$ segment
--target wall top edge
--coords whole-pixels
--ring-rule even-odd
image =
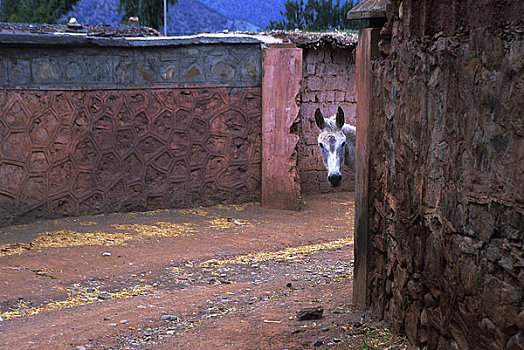
[[[110,47],[125,47],[134,48],[163,46],[161,47],[196,45],[223,44],[261,44],[265,43],[264,37],[245,34],[228,34],[222,33],[212,34],[210,33],[187,36],[167,37],[97,37],[84,34],[68,33],[35,34],[31,33],[0,33],[0,46],[19,45],[28,45],[51,46],[61,45],[64,46],[87,46]]]

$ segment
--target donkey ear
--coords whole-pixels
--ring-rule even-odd
[[[325,126],[325,121],[323,116],[319,108],[317,108],[315,112],[315,120],[318,127],[322,130]]]
[[[341,107],[339,106],[337,110],[336,119],[336,124],[338,128],[342,128],[345,122],[344,121],[344,113]]]

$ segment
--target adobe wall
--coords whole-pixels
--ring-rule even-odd
[[[12,34],[0,33],[0,212],[0,227],[16,221],[111,212],[259,201],[262,189],[262,64],[261,45],[264,40],[291,48],[301,44],[305,59],[295,78],[302,88],[295,100],[300,108],[298,122],[282,132],[290,139],[300,141],[287,160],[296,171],[285,170],[279,177],[269,171],[267,178],[274,184],[290,183],[290,203],[300,203],[300,193],[330,192],[316,140],[318,132],[312,117],[316,108],[320,107],[326,115],[333,114],[340,104],[346,113],[347,121],[355,124],[354,53],[356,38],[337,33],[325,34],[283,33],[283,38],[243,35],[199,35],[191,37],[126,37],[134,33],[89,32],[78,35],[67,34],[67,28],[58,27],[59,34],[33,34],[30,27]],[[336,190],[354,190],[354,175],[346,171],[343,186]],[[267,106],[274,106],[281,94],[269,91]],[[282,149],[275,149],[275,154],[286,154],[287,141],[282,141]],[[277,75],[287,73],[285,66]]]
[[[125,210],[147,210],[170,207],[181,207],[260,200],[261,166],[261,64],[260,41],[250,38],[177,40],[81,38],[66,36],[9,35],[1,34],[0,41],[0,224],[5,225],[16,220],[67,215],[92,214]]]
[[[334,115],[339,105],[345,112],[346,122],[356,126],[356,108],[357,96],[355,84],[355,63],[354,46],[347,48],[339,48],[327,47],[303,49],[303,59],[302,80],[300,94],[300,124],[298,150],[298,166],[301,192],[304,194],[323,193],[338,191],[354,191],[355,185],[355,173],[346,167],[343,168],[343,184],[337,188],[330,187],[327,181],[327,172],[322,160],[317,140],[319,130],[315,123],[314,114],[316,109],[320,108],[325,117]]]
[[[520,1],[393,1],[387,9],[388,22],[382,32],[392,39],[379,42],[382,56],[373,62],[373,109],[369,130],[369,221],[367,303],[377,312],[406,332],[410,340],[429,349],[524,349],[524,17],[524,3]]]

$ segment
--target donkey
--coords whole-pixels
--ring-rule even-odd
[[[328,172],[327,181],[333,187],[341,186],[342,180],[341,168],[344,163],[354,171],[355,153],[356,127],[349,124],[345,124],[344,119],[344,113],[341,107],[338,107],[337,114],[329,118],[324,118],[318,107],[315,112],[315,120],[317,125],[321,131],[318,137],[318,143],[321,149],[322,157],[325,166]]]

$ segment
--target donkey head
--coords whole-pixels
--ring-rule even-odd
[[[327,181],[333,187],[337,187],[341,185],[342,181],[341,167],[345,162],[347,138],[342,129],[344,125],[344,112],[339,106],[336,115],[330,118],[324,118],[318,107],[315,113],[315,120],[317,125],[321,131],[318,137],[318,141],[321,151],[323,162],[328,172]]]

